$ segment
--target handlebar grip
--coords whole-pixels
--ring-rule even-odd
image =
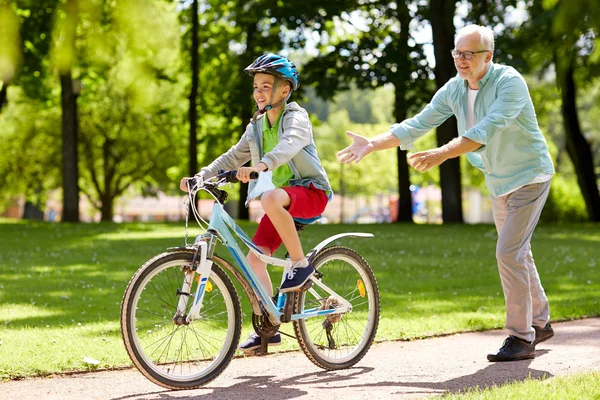
[[[236,178],[237,172],[237,170],[227,170],[229,171],[220,170],[218,176],[219,179],[225,178],[228,182],[234,183],[238,183],[240,181]],[[250,178],[253,179],[257,179],[259,175],[257,172],[251,172],[250,174]]]

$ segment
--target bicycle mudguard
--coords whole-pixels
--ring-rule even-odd
[[[351,232],[347,233],[343,233],[332,236],[324,240],[308,252],[306,257],[309,262],[324,248],[329,244],[334,241],[344,237],[350,237],[371,238],[375,236],[371,233]]]
[[[241,272],[224,259],[217,255],[218,254],[213,254],[212,259],[216,259],[218,261],[219,265],[223,266],[238,280],[251,304],[253,311],[256,315],[262,315],[263,313],[256,296],[245,277],[243,276]],[[169,252],[183,252],[196,253],[196,249],[191,246],[186,247],[171,247],[166,250]]]

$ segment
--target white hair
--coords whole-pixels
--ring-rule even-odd
[[[464,36],[476,33],[479,34],[481,43],[485,50],[491,50],[493,54],[495,45],[494,40],[494,33],[490,28],[483,26],[472,24],[473,25],[468,25],[460,29],[457,34],[455,40],[455,45],[462,36]]]

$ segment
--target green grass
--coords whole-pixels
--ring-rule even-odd
[[[183,224],[72,224],[29,223],[5,220],[0,222],[0,380],[65,371],[116,367],[131,365],[121,342],[119,324],[120,301],[129,279],[144,261],[169,247],[183,244]],[[504,323],[504,301],[494,256],[496,233],[492,225],[461,226],[389,225],[312,225],[301,234],[304,248],[308,249],[330,235],[350,231],[374,232],[376,239],[345,239],[339,242],[360,252],[372,266],[380,286],[382,315],[376,340],[412,339],[457,332],[501,328]],[[600,269],[600,225],[539,226],[534,235],[533,250],[543,284],[551,303],[551,314],[553,321],[599,315]],[[250,307],[245,303],[244,335],[250,332]],[[292,339],[284,339],[283,349],[298,348]],[[97,366],[84,363],[84,356],[101,361]],[[250,235],[256,228],[256,224],[241,224]],[[280,281],[280,269],[272,273],[273,281]],[[220,247],[216,252],[225,257],[225,250]],[[291,333],[291,325],[283,330]]]
[[[551,378],[544,380],[529,378],[522,382],[514,382],[508,383],[500,387],[494,387],[483,389],[473,389],[463,394],[444,395],[440,398],[447,400],[518,400],[527,399],[534,400],[538,399],[542,400],[570,400],[593,399],[600,399],[600,375],[596,372],[590,372]]]

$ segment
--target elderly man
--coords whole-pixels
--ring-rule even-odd
[[[415,140],[440,125],[452,115],[457,117],[459,136],[441,147],[409,155],[409,162],[418,172],[426,171],[464,153],[472,165],[483,171],[491,197],[494,219],[498,234],[496,256],[506,304],[506,325],[509,335],[498,352],[487,356],[489,361],[509,361],[535,358],[535,345],[554,336],[549,320],[549,306],[531,253],[530,240],[548,195],[551,180],[554,170],[546,142],[538,126],[533,105],[524,79],[514,68],[493,63],[494,39],[493,32],[488,28],[471,24],[458,31],[452,53],[458,74],[437,91],[430,102],[418,115],[392,126],[389,131],[370,139],[348,132],[354,143],[337,154],[342,163],[358,162],[371,152],[399,146],[404,150],[412,148]]]

